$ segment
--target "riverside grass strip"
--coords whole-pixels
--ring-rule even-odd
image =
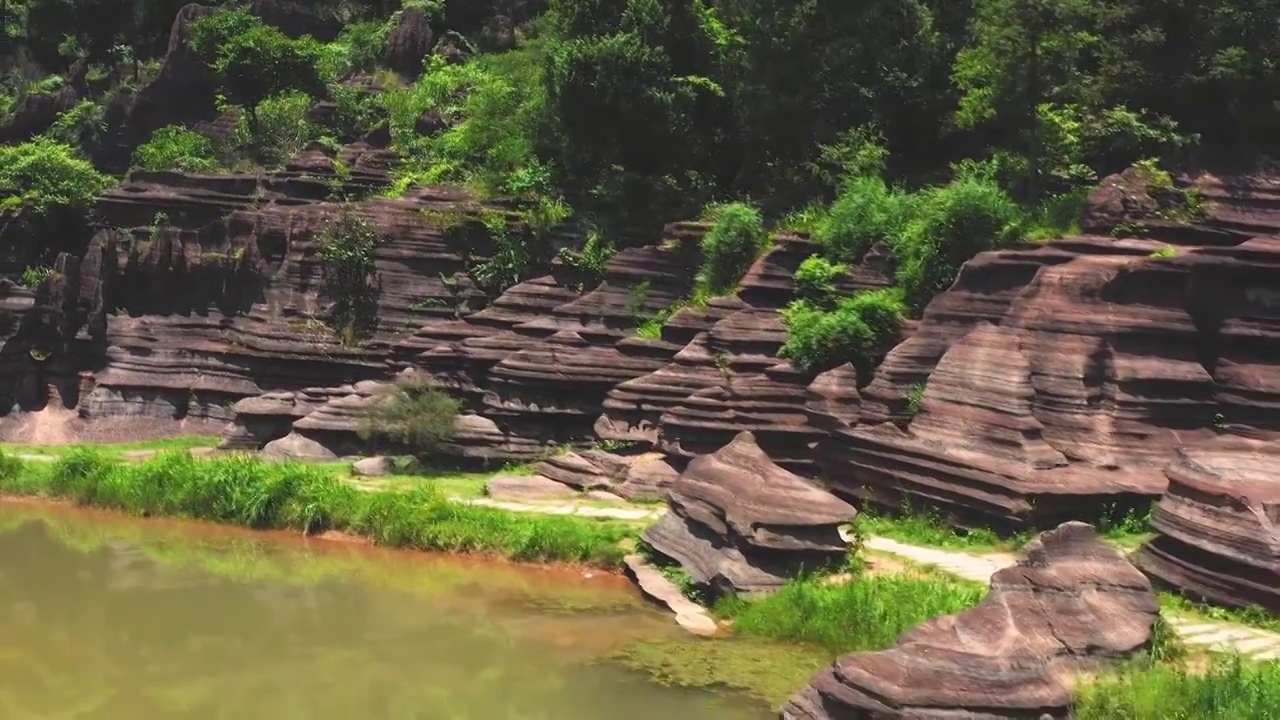
[[[434,551],[496,554],[516,561],[583,563],[610,569],[618,568],[637,531],[625,523],[574,517],[522,514],[454,502],[428,482],[404,491],[360,491],[330,470],[291,462],[267,462],[244,455],[199,460],[182,451],[168,452],[141,463],[128,463],[89,449],[76,449],[49,463],[30,463],[0,453],[0,493],[67,500],[80,505],[137,514],[206,520],[260,529],[292,529],[307,533],[338,531],[354,533],[381,545]]]

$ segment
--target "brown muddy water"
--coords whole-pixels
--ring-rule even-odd
[[[0,718],[16,720],[272,719],[341,720],[761,720],[774,716],[761,704],[736,694],[666,687],[610,661],[608,657],[636,640],[681,640],[670,618],[648,605],[620,578],[577,570],[548,570],[456,559],[191,524],[122,518],[67,509],[0,504]]]

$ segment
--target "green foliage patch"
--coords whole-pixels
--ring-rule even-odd
[[[59,210],[85,211],[98,195],[114,184],[113,179],[97,170],[76,148],[47,137],[39,137],[18,145],[0,146],[0,211],[9,214],[26,211],[37,217],[45,217]]]

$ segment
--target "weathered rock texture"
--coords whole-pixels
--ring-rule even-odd
[[[841,527],[855,519],[854,508],[808,481],[775,465],[756,443],[754,435],[745,431],[715,453],[695,458],[668,491],[669,512],[643,536],[659,552],[679,562],[696,583],[710,587],[713,591],[751,593],[773,590],[805,568],[815,570],[841,561],[849,548]]]
[[[1139,509],[1165,491],[1164,467],[1179,449],[1213,438],[1213,424],[1266,425],[1278,406],[1276,344],[1280,337],[1273,302],[1280,294],[1280,241],[1252,235],[1280,229],[1280,183],[1259,178],[1235,188],[1208,176],[1199,181],[1208,215],[1196,225],[1150,220],[1143,240],[1090,236],[982,254],[965,266],[954,286],[931,302],[915,334],[891,351],[870,384],[859,390],[846,378],[825,375],[810,387],[810,423],[829,431],[818,445],[817,460],[837,490],[893,511],[905,504],[942,510],[957,524],[1016,528],[1049,526],[1068,519],[1096,519],[1104,505]],[[1094,217],[1131,222],[1144,203],[1130,177],[1121,185],[1109,184],[1095,196]],[[1179,243],[1174,257],[1152,255],[1168,243]],[[857,418],[839,407],[857,406]]]
[[[794,297],[794,271],[814,248],[800,237],[785,236],[747,272],[735,297],[715,299],[703,308],[686,308],[672,317],[663,330],[663,340],[687,343],[671,362],[651,373],[617,385],[604,399],[604,413],[594,425],[599,437],[658,447],[678,463],[715,451],[743,431],[751,431],[767,454],[782,466],[806,474],[813,474],[812,445],[822,433],[808,424],[804,408],[807,380],[776,356],[786,336],[778,311]],[[857,278],[864,285],[887,284],[888,276],[878,264],[869,262]]]
[[[1209,443],[1183,450],[1166,471],[1170,488],[1158,504],[1153,521],[1156,537],[1139,548],[1137,565],[1162,585],[1183,591],[1196,599],[1230,607],[1258,606],[1280,614],[1280,445],[1275,438],[1262,440],[1226,435]]]
[[[992,576],[989,594],[976,606],[959,614],[933,619],[905,633],[891,650],[844,655],[817,676],[782,709],[782,720],[836,720],[932,718],[971,720],[1068,718],[1070,674],[1090,668],[1096,662],[1123,658],[1149,647],[1159,609],[1149,581],[1084,523],[1067,523],[1038,537],[1026,547],[1024,560]]]

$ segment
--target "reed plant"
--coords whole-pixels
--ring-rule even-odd
[[[0,452],[0,494],[56,497],[82,505],[148,516],[165,516],[205,520],[260,529],[294,529],[308,534],[332,530],[357,533],[381,545],[453,552],[492,553],[520,561],[578,562],[616,568],[621,562],[624,541],[634,538],[634,529],[623,523],[570,517],[515,513],[452,501],[428,482],[408,490],[359,490],[330,470],[293,462],[269,462],[243,455],[198,460],[183,452],[168,452],[141,463],[126,463],[90,449],[77,449],[50,463],[27,463]]]

